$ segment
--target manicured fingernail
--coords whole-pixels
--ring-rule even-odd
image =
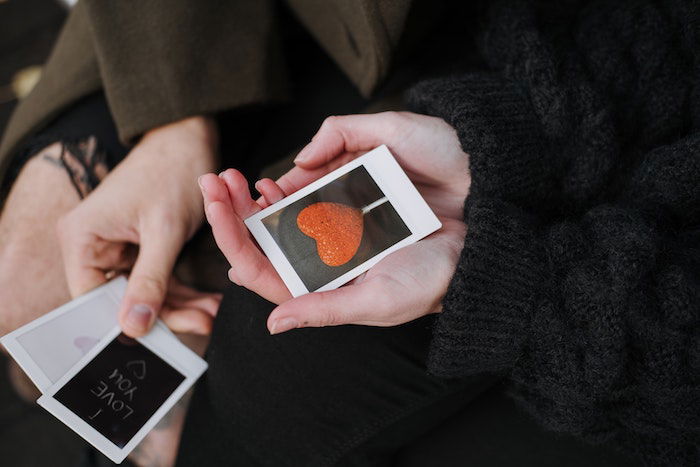
[[[271,331],[269,332],[273,335],[285,332],[299,327],[299,324],[297,320],[293,318],[283,318],[273,322]]]
[[[155,311],[147,305],[143,304],[135,304],[128,312],[126,318],[126,322],[130,327],[144,331],[148,329],[155,318]]]
[[[261,180],[259,180],[255,182],[254,186],[256,189],[256,190],[260,191],[259,186],[259,185],[261,182]]]

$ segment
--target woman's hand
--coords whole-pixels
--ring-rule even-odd
[[[147,333],[163,306],[169,290],[184,312],[176,313],[179,308],[170,306],[163,317],[176,332],[206,333],[210,330],[212,317],[209,312],[218,296],[211,295],[205,307],[191,305],[191,301],[204,299],[170,284],[173,266],[184,244],[198,228],[203,218],[200,197],[195,182],[198,176],[214,169],[216,165],[217,136],[214,122],[204,117],[193,117],[153,130],[146,134],[123,162],[119,164],[85,200],[59,220],[58,228],[68,284],[72,295],[78,296],[105,282],[105,273],[131,270],[128,288],[120,310],[120,322],[125,333],[134,337]]]
[[[207,175],[200,179],[207,217],[212,227],[217,243],[232,265],[229,275],[231,280],[280,305],[270,314],[267,327],[274,334],[298,327],[349,324],[388,326],[401,324],[427,314],[440,311],[440,304],[455,268],[463,244],[466,227],[463,222],[463,203],[469,190],[468,156],[462,151],[455,131],[441,119],[408,113],[387,113],[328,118],[311,142],[300,152],[295,161],[297,166],[277,181],[261,180],[255,186],[264,196],[256,202],[252,200],[245,180],[239,172],[229,169],[219,176]],[[246,230],[242,220],[277,201],[380,144],[386,144],[442,222],[443,228],[425,239],[391,254],[350,284],[332,291],[312,293],[293,299],[269,261],[257,247]]]

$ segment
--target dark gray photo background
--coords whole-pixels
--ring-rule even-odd
[[[336,202],[357,208],[361,208],[385,196],[364,166],[360,166],[325,186],[263,219],[263,223],[283,252],[309,291],[314,291],[375,256],[400,241],[411,235],[411,232],[389,201],[368,212],[364,217],[364,227],[362,241],[355,256],[346,264],[335,267],[329,266],[322,262],[318,255],[315,240],[307,236],[298,229],[296,221],[299,212],[309,205],[319,202]]]
[[[185,380],[185,376],[140,343],[122,333],[115,339],[55,394],[54,398],[65,406],[120,448],[124,447],[179,386]],[[123,418],[126,412],[116,413],[106,408],[105,401],[91,394],[91,390],[98,387],[100,381],[104,381],[109,387],[107,393],[115,392],[115,400],[127,401],[133,412],[128,418]],[[107,378],[115,369],[128,378],[137,389],[131,401],[116,388],[114,381]],[[143,361],[146,367],[146,373],[142,380],[136,377],[126,365],[133,361]],[[104,411],[93,420],[89,419],[100,409]]]

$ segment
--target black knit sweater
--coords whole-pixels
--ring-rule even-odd
[[[535,416],[552,430],[576,434],[594,442],[610,441],[637,455],[648,465],[700,466],[700,24],[698,2],[664,1],[555,2],[547,8],[542,3],[492,2],[483,15],[477,43],[486,66],[483,71],[421,83],[408,94],[415,111],[441,117],[456,128],[464,150],[470,155],[471,191],[465,206],[465,219],[469,227],[462,255],[435,329],[429,364],[432,372],[449,377],[492,371],[507,375],[513,395]]]

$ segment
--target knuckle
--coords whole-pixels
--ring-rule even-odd
[[[320,128],[324,130],[331,129],[337,126],[341,117],[334,115],[332,115],[325,118]]]
[[[147,274],[139,274],[130,278],[142,290],[144,290],[154,296],[163,297],[166,295],[167,290],[166,281],[153,275]]]
[[[174,210],[162,209],[158,209],[149,216],[151,219],[150,226],[153,231],[159,234],[178,235],[184,230],[184,223],[181,217]]]
[[[383,294],[376,294],[371,299],[373,312],[381,316],[391,314],[391,311],[396,307],[396,299],[390,295],[382,293]],[[380,290],[390,290],[390,279],[383,276],[377,277],[379,291]]]
[[[332,301],[327,293],[321,293],[320,297],[319,310],[322,310],[322,313],[320,321],[320,326],[334,326],[342,324],[340,315],[333,305]]]
[[[337,314],[334,310],[326,310],[323,314],[319,323],[321,327],[332,326],[340,325]]]
[[[393,112],[389,120],[389,131],[395,134],[401,134],[408,128],[411,123],[411,118],[409,113],[405,112]]]

